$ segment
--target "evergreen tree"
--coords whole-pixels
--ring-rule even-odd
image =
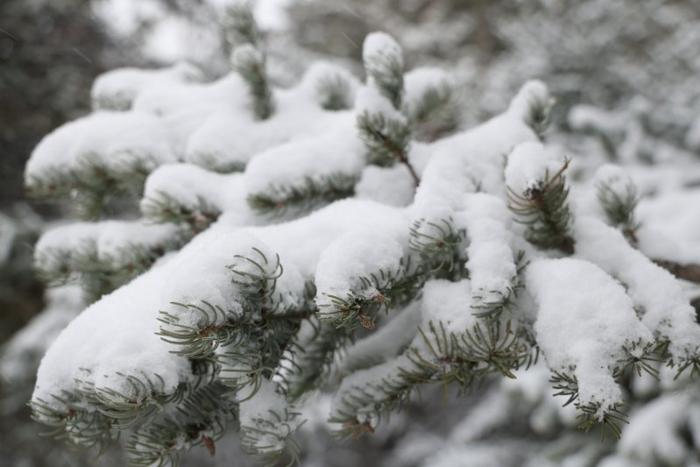
[[[363,42],[364,83],[334,64],[315,64],[292,89],[275,88],[267,77],[265,48],[246,3],[235,3],[221,20],[231,47],[233,73],[207,83],[195,67],[183,64],[160,70],[119,69],[100,76],[93,86],[95,112],[52,131],[35,149],[26,167],[26,185],[34,196],[69,197],[85,220],[52,229],[41,238],[35,252],[36,267],[51,284],[79,283],[89,304],[57,337],[42,360],[31,404],[36,419],[80,446],[102,446],[121,435],[133,465],[169,465],[195,445],[213,454],[228,427],[237,429],[242,449],[262,463],[305,458],[304,431],[322,427],[344,437],[380,431],[388,416],[410,402],[419,388],[439,384],[467,391],[500,377],[516,382],[484,384],[493,406],[503,406],[534,380],[525,412],[540,407],[557,424],[557,403],[572,407],[584,431],[599,425],[621,439],[617,464],[658,450],[634,421],[652,410],[669,415],[668,426],[686,425],[696,438],[678,438],[690,460],[697,450],[698,422],[662,395],[633,415],[631,427],[621,432],[631,404],[630,381],[651,377],[682,391],[683,404],[697,403],[698,387],[691,378],[700,373],[700,326],[677,278],[696,266],[665,247],[666,238],[636,220],[637,190],[622,168],[606,166],[578,183],[571,174],[573,161],[542,139],[553,101],[546,86],[537,80],[525,83],[502,113],[474,128],[446,136],[455,126],[435,130],[432,116],[451,110],[454,82],[440,69],[406,70],[399,43],[384,33],[369,34]],[[514,448],[495,452],[480,444],[477,454],[497,465],[518,465],[527,455]],[[114,205],[141,196],[138,220],[105,220]],[[582,435],[575,439],[599,460],[613,449]],[[444,449],[437,453],[446,466],[465,455]],[[491,428],[506,422],[512,410],[492,419]],[[469,442],[481,433],[460,433],[453,438]],[[551,386],[560,397],[543,396]]]

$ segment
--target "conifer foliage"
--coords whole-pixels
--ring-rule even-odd
[[[405,70],[400,45],[384,33],[373,33],[364,41],[365,82],[332,64],[315,64],[294,88],[275,88],[267,76],[263,38],[246,3],[235,3],[221,18],[231,48],[233,73],[207,83],[192,66],[181,64],[165,70],[115,70],[99,78],[95,112],[48,134],[35,150],[26,168],[27,186],[39,196],[72,196],[88,220],[55,228],[43,236],[36,250],[36,268],[52,283],[79,282],[91,303],[57,338],[42,361],[31,405],[36,419],[77,445],[98,447],[121,435],[134,465],[170,465],[194,445],[213,452],[225,429],[238,429],[244,450],[264,463],[303,457],[304,447],[294,437],[323,400],[330,400],[324,422],[340,436],[373,432],[425,383],[452,384],[464,390],[494,374],[511,379],[543,358],[550,371],[553,388],[577,409],[583,429],[601,424],[619,435],[626,398],[619,384],[630,371],[655,373],[658,361],[683,378],[700,374],[700,328],[677,280],[661,266],[677,265],[672,258],[649,258],[635,240],[644,226],[635,222],[636,194],[621,168],[607,167],[574,190],[568,179],[571,161],[542,141],[552,100],[543,82],[526,82],[505,111],[477,127],[424,143],[414,138],[432,128],[430,114],[452,108],[449,76],[437,69]],[[141,195],[139,220],[104,220],[116,198]]]

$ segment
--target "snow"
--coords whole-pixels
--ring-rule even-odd
[[[505,172],[506,184],[515,194],[523,196],[535,190],[542,189],[547,181],[560,171],[564,165],[565,160],[557,151],[538,142],[525,142],[515,147],[509,156]]]
[[[248,209],[245,199],[246,194],[242,174],[220,174],[208,171],[196,165],[182,163],[163,165],[150,174],[146,181],[143,197],[141,201],[141,210],[145,218],[156,220],[160,219],[163,215],[161,202],[173,201],[179,206],[192,212],[204,211],[209,212],[213,211],[217,214],[226,211],[238,211],[243,217]]]
[[[283,196],[297,188],[303,188],[309,181],[321,184],[330,177],[341,176],[353,179],[359,178],[364,162],[364,147],[355,132],[350,120],[344,120],[341,125],[323,132],[318,132],[318,136],[303,138],[277,146],[259,154],[250,162],[245,172],[246,191],[250,194],[263,194],[274,197],[279,196],[277,192],[281,192],[281,202],[285,201]]]
[[[695,209],[687,209],[687,206],[695,206],[700,205],[700,189],[688,189],[683,191],[672,191],[659,196],[642,198],[636,211],[641,227],[637,233],[640,250],[650,257],[675,261],[682,263],[700,263],[700,212]]]
[[[408,252],[408,225],[405,216],[394,215],[373,226],[372,230],[368,231],[353,229],[339,237],[321,253],[315,275],[315,282],[317,289],[316,299],[321,317],[327,315],[333,318],[335,311],[332,304],[332,296],[344,298],[352,292],[370,297],[379,292],[372,288],[366,289],[360,278],[367,278],[381,270],[395,271],[401,268],[401,260],[405,260]]]
[[[446,71],[440,68],[432,67],[420,67],[411,70],[404,75],[404,85],[405,87],[404,104],[410,113],[421,100],[428,91],[432,90],[439,90],[445,87],[451,88],[453,85],[452,79]]]
[[[398,110],[394,108],[390,100],[380,93],[376,86],[363,86],[358,91],[355,103],[355,108],[358,116],[366,112],[371,115],[376,114],[381,114],[387,119],[404,125],[408,124],[405,116]]]
[[[538,342],[551,369],[569,374],[572,368],[578,382],[580,404],[599,403],[603,412],[622,401],[622,394],[612,375],[613,366],[626,357],[623,347],[630,347],[634,342],[652,343],[652,335],[637,318],[633,303],[621,285],[595,265],[579,259],[564,258],[535,260],[526,270],[526,285],[538,305],[537,319],[534,326]]]
[[[324,86],[340,86],[342,90],[346,91],[349,105],[351,108],[355,100],[355,95],[360,85],[359,80],[344,68],[331,63],[321,62],[316,62],[310,66],[306,72],[301,85],[307,95],[312,95],[317,105],[322,106],[328,97]]]
[[[118,178],[131,176],[133,171],[150,171],[160,164],[176,161],[176,155],[170,143],[170,135],[168,130],[157,117],[140,112],[97,112],[61,126],[42,139],[31,155],[26,167],[25,176],[27,184],[31,189],[37,181],[51,180],[57,174],[66,177],[80,177],[94,169],[103,171]]]
[[[500,383],[449,441],[473,442],[520,409],[527,411],[531,430],[543,435],[572,418],[552,403],[546,381],[549,369],[577,377],[580,404],[600,404],[599,420],[624,397],[612,374],[632,353],[659,338],[668,338],[674,362],[699,354],[700,330],[685,290],[678,281],[643,255],[679,260],[698,257],[698,216],[686,206],[697,201],[697,190],[677,191],[690,174],[659,182],[653,168],[602,166],[590,182],[572,187],[574,257],[557,259],[526,244],[507,207],[507,189],[526,196],[560,171],[566,162],[556,145],[539,143],[533,113],[552,104],[547,88],[538,80],[525,84],[505,112],[475,128],[429,144],[412,142],[407,156],[423,180],[416,190],[405,165],[366,166],[366,149],[356,130],[357,116],[368,111],[408,124],[407,116],[428,89],[453,85],[447,74],[435,68],[419,68],[405,75],[404,113],[396,109],[372,80],[389,75],[391,61],[404,66],[400,46],[385,33],[368,35],[362,54],[371,77],[364,87],[349,73],[328,63],[312,67],[300,82],[288,89],[272,89],[275,113],[261,122],[251,114],[246,83],[233,73],[209,84],[198,83],[199,73],[187,64],[161,70],[122,69],[100,77],[93,90],[95,99],[133,101],[130,112],[99,112],[61,127],[43,139],[27,166],[27,180],[52,178],[54,170],[71,178],[93,163],[108,173],[127,176],[134,166],[148,172],[141,208],[145,220],[71,224],[47,232],[37,244],[37,267],[54,273],[79,272],[83,264],[97,261],[124,268],[135,245],[149,251],[176,249],[185,240],[182,225],[146,223],[168,220],[160,208],[167,201],[187,212],[207,215],[212,224],[180,250],[159,260],[151,270],[86,308],[57,338],[42,362],[34,395],[60,409],[57,395],[93,384],[97,387],[132,392],[127,375],[164,380],[157,392],[170,395],[181,383],[193,382],[190,363],[157,335],[161,310],[194,328],[236,322],[242,315],[307,310],[308,282],[315,282],[320,319],[333,317],[332,296],[374,297],[379,291],[359,280],[383,270],[395,271],[416,254],[409,247],[409,227],[416,221],[447,221],[466,236],[464,253],[469,279],[428,279],[416,300],[378,320],[377,329],[336,352],[330,371],[323,374],[325,389],[340,386],[325,411],[375,427],[387,398],[386,381],[406,383],[404,370],[413,366],[407,348],[434,359],[417,328],[440,323],[448,333],[461,334],[480,323],[475,313],[509,295],[517,277],[516,251],[525,250],[530,263],[524,271],[525,291],[513,313],[523,327],[532,325],[547,364],[520,371],[517,380]],[[674,431],[687,415],[688,398],[663,396],[633,414],[633,425],[625,431],[619,452],[643,460],[655,454],[677,464],[687,455]],[[263,194],[284,203],[289,195],[338,175],[355,184],[352,199],[340,200],[295,221],[258,215],[247,201]],[[630,246],[619,231],[606,224],[597,199],[584,203],[602,183],[621,197],[639,177],[647,177],[646,192],[656,191],[660,197],[640,202],[639,251]],[[289,347],[271,382],[264,378],[259,392],[239,406],[243,429],[266,427],[272,412],[294,410],[279,392],[296,362]],[[437,465],[498,465],[519,462],[495,449],[469,443],[458,450],[442,452],[427,462]],[[323,109],[325,82],[343,83],[351,110],[329,111]],[[294,417],[247,447],[282,448],[285,436],[302,422]],[[273,309],[258,306],[260,283],[246,283],[245,277],[263,273],[274,283]],[[649,392],[689,384],[662,367],[662,384],[647,387]],[[595,114],[583,109],[572,115],[573,126],[589,127],[599,123]],[[27,330],[31,338],[55,332],[64,316]],[[634,125],[624,130],[631,139],[629,151],[637,151],[643,136]],[[295,339],[308,344],[315,328],[305,321]],[[207,318],[191,308],[200,305],[218,307],[224,312]],[[257,50],[238,48],[235,58],[262,60]],[[649,426],[664,428],[665,435],[651,441]],[[301,410],[313,412],[316,393]],[[81,402],[87,411],[95,409],[90,400]],[[331,396],[318,396],[325,405]]]
[[[504,159],[516,145],[523,142],[536,141],[537,137],[524,118],[521,100],[526,102],[534,97],[528,98],[529,92],[540,92],[539,86],[526,84],[517,95],[507,111],[470,130],[439,140],[431,145],[434,154],[421,176],[421,183],[417,190],[412,208],[414,219],[426,219],[433,222],[448,218],[455,212],[464,209],[465,194],[477,191],[482,191],[496,195],[504,195],[503,180]]]
[[[364,65],[367,70],[373,70],[376,66],[379,70],[388,61],[396,61],[403,69],[403,59],[402,50],[399,44],[388,34],[381,32],[374,32],[367,35],[364,39],[362,53]]]
[[[432,321],[436,326],[441,322],[448,332],[459,334],[471,329],[477,322],[470,309],[472,297],[471,285],[469,281],[465,279],[457,282],[452,282],[445,280],[431,280],[426,283],[423,290],[422,306],[423,318],[423,325],[427,325]]]
[[[202,81],[202,72],[189,63],[181,62],[172,66],[160,69],[121,68],[109,71],[97,77],[91,89],[91,95],[94,109],[100,109],[128,110],[134,100],[142,91],[171,84]]]
[[[87,308],[60,333],[42,360],[37,375],[37,381],[32,400],[41,400],[59,410],[64,409],[61,402],[52,396],[75,390],[77,378],[98,388],[127,392],[131,390],[126,378],[130,375],[149,378],[152,382],[162,379],[163,385],[157,389],[164,394],[172,394],[179,383],[192,377],[189,360],[171,353],[172,347],[155,334],[154,324],[158,313],[159,304],[152,290],[157,289],[162,282],[161,269],[171,258],[165,257],[148,271],[131,282],[129,286],[118,289]]]
[[[623,198],[627,194],[630,187],[634,187],[634,183],[631,178],[624,169],[619,166],[611,164],[604,164],[597,169],[592,182],[597,186],[604,185],[619,197]]]
[[[247,232],[235,232],[216,238],[215,242],[196,241],[174,259],[161,293],[160,309],[180,318],[180,323],[187,325],[201,325],[190,321],[201,316],[177,304],[189,304],[200,305],[204,303],[226,310],[226,314],[235,319],[251,309],[248,305],[249,296],[257,294],[259,285],[255,281],[251,287],[234,281],[247,281],[245,274],[265,274],[269,277],[276,277],[276,253],[262,241]],[[305,282],[299,271],[281,253],[280,260],[285,272],[276,280],[274,297],[280,312],[290,309],[297,310],[303,305]],[[218,321],[211,324],[219,324],[228,316],[218,316]],[[258,264],[253,263],[244,258],[249,258]],[[261,310],[252,310],[254,314]],[[263,254],[256,253],[254,248]]]
[[[247,96],[226,107],[219,105],[218,110],[203,109],[209,115],[191,134],[187,142],[186,151],[186,160],[209,169],[220,171],[241,170],[255,155],[287,142],[299,139],[307,139],[313,136],[321,136],[330,131],[336,131],[340,127],[347,129],[353,119],[350,111],[332,112],[323,110],[316,100],[317,93],[316,88],[323,74],[317,70],[311,69],[304,77],[298,85],[290,89],[274,89],[275,111],[271,117],[262,121],[257,121],[247,107]],[[345,131],[344,139],[346,140],[355,132]],[[212,92],[213,98],[220,100],[216,93]]]
[[[375,201],[392,206],[403,207],[410,205],[413,200],[415,189],[415,184],[407,167],[402,164],[397,164],[391,167],[380,167],[372,165],[366,166],[362,171],[360,179],[355,186],[355,196],[360,199],[366,199]]]
[[[182,307],[173,306],[172,302],[197,305],[205,301],[236,313],[242,311],[241,286],[233,283],[227,265],[236,264],[235,254],[251,256],[253,247],[261,249],[269,259],[277,252],[285,272],[277,282],[277,293],[284,306],[298,305],[303,296],[304,279],[312,277],[321,253],[335,239],[352,227],[362,231],[386,221],[398,223],[405,219],[403,211],[367,201],[348,200],[336,203],[300,220],[274,226],[241,228],[236,217],[224,216],[206,231],[196,237],[178,253],[163,258],[148,271],[125,286],[95,302],[65,329],[44,358],[34,398],[51,399],[50,395],[74,388],[77,377],[114,389],[128,389],[128,383],[116,373],[141,374],[152,379],[157,375],[164,379],[164,392],[172,391],[177,384],[190,378],[188,360],[170,353],[173,347],[156,336],[158,310],[169,311],[182,319],[183,323],[195,324],[199,315],[193,312],[188,316]],[[315,242],[307,242],[309,229],[316,231]],[[81,367],[90,370],[90,374],[82,375]]]
[[[544,109],[548,108],[553,104],[554,100],[550,95],[547,86],[542,82],[538,80],[529,80],[520,89],[514,98],[510,102],[507,112],[516,118],[520,118],[529,125],[534,124],[531,120],[533,109],[543,108]]]
[[[72,271],[81,271],[90,261],[109,265],[110,269],[117,270],[124,267],[141,255],[160,249],[166,251],[179,246],[183,239],[179,227],[172,224],[153,225],[137,221],[103,221],[94,223],[88,222],[80,222],[56,227],[43,234],[36,245],[35,254],[35,266],[41,271],[49,275],[60,275],[66,267]]]
[[[574,229],[576,244],[576,256],[593,262],[617,279],[624,283],[631,298],[642,311],[642,322],[656,337],[666,337],[670,339],[669,351],[677,358],[697,354],[700,340],[700,328],[695,319],[695,310],[688,302],[678,281],[670,273],[653,263],[644,255],[630,246],[619,231],[608,226],[595,218],[585,217],[577,219]]]
[[[465,196],[465,209],[461,216],[454,218],[458,223],[465,226],[470,243],[467,249],[467,266],[470,272],[471,284],[474,296],[472,305],[478,313],[478,307],[502,302],[504,297],[509,296],[513,281],[517,273],[513,252],[511,247],[512,235],[510,228],[510,221],[511,215],[502,199],[495,196],[483,193],[474,193]]]

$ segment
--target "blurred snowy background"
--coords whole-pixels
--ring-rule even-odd
[[[669,229],[682,233],[684,242],[700,242],[700,101],[700,2],[693,0],[515,0],[261,0],[255,4],[258,21],[265,30],[272,78],[280,85],[291,85],[310,61],[320,58],[339,60],[361,74],[361,45],[366,33],[382,29],[394,35],[404,48],[409,67],[437,64],[454,72],[461,86],[461,126],[468,127],[502,110],[519,85],[531,77],[544,80],[558,99],[548,136],[593,165],[608,161],[630,165],[645,195],[672,190],[675,197],[641,207],[649,216],[666,217]],[[102,71],[120,66],[156,66],[189,60],[211,77],[221,76],[229,67],[216,14],[226,0],[1,0],[0,5],[0,275],[0,343],[4,343],[0,395],[0,465],[27,466],[98,465],[92,457],[35,435],[41,428],[30,422],[24,405],[31,390],[36,366],[47,341],[35,337],[52,335],[44,323],[25,327],[44,306],[44,291],[31,270],[32,244],[45,226],[39,218],[58,218],[63,208],[27,202],[22,191],[22,171],[28,155],[40,138],[58,125],[88,111],[91,81]],[[357,441],[351,452],[336,444],[335,465],[372,465],[377,452],[393,452],[398,442],[403,444],[383,465],[412,465],[409,458],[421,459],[419,442],[409,451],[409,441],[420,439],[427,445],[459,422],[459,414],[437,400],[409,409],[412,434],[398,424],[369,440]],[[118,451],[101,458],[100,465],[122,465]],[[53,307],[71,309],[70,297],[54,297]],[[467,397],[456,403],[466,407],[474,402]],[[210,465],[210,461],[194,459],[191,465]],[[686,216],[672,216],[683,205]],[[225,452],[219,465],[227,465]]]

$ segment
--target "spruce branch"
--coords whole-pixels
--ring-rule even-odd
[[[281,358],[276,372],[272,380],[277,383],[280,390],[288,400],[296,400],[309,390],[320,387],[324,384],[325,378],[336,354],[350,339],[349,335],[331,323],[319,320],[316,315],[311,315],[308,320],[303,323],[298,333],[290,342]]]
[[[393,38],[383,33],[374,33],[367,36],[363,48],[363,64],[368,76],[372,79],[373,83],[378,89],[392,104],[396,110],[401,109],[404,90],[404,65],[402,52],[400,47]]]
[[[145,218],[158,223],[166,223],[185,224],[189,226],[194,234],[198,233],[204,230],[219,217],[222,211],[202,197],[197,197],[197,202],[195,206],[185,206],[174,197],[166,192],[161,191],[143,198],[140,204],[141,211]]]
[[[488,291],[485,295],[490,298],[485,301],[483,296],[476,294],[471,297],[477,302],[471,305],[475,315],[479,318],[498,321],[501,317],[503,313],[512,309],[518,296],[519,292],[526,287],[522,278],[522,274],[528,264],[526,260],[524,251],[519,251],[515,259],[516,267],[516,274],[511,278],[509,286],[504,290],[496,290]]]
[[[454,280],[468,277],[468,271],[466,267],[466,232],[462,229],[457,229],[452,218],[438,220],[434,222],[423,219],[417,219],[410,228],[409,245],[413,251],[417,252],[424,263],[430,265],[432,277],[443,278]]]
[[[527,228],[525,236],[528,241],[543,248],[556,248],[567,254],[574,254],[574,241],[571,235],[571,227],[572,217],[568,203],[569,190],[565,182],[564,172],[568,167],[570,161],[567,159],[559,170],[553,175],[545,173],[544,179],[539,182],[537,186],[530,187],[523,193],[517,193],[507,186],[508,196],[508,206],[515,215],[517,222],[524,224]]]
[[[269,409],[266,413],[253,418],[241,426],[241,444],[245,452],[254,457],[261,462],[268,465],[279,460],[285,453],[290,459],[287,466],[298,464],[301,448],[292,436],[304,422],[300,413],[289,407],[280,410]]]
[[[365,111],[358,115],[357,122],[359,132],[368,149],[368,159],[371,164],[386,167],[398,162],[406,166],[416,186],[420,185],[420,179],[408,157],[408,151],[410,143],[411,131],[405,120],[388,117],[383,113]]]
[[[437,85],[428,87],[421,95],[419,99],[404,111],[410,122],[416,139],[420,141],[434,141],[456,130],[459,124],[459,111],[453,86],[446,80]]]
[[[274,186],[262,193],[252,193],[248,195],[247,202],[253,210],[261,214],[279,218],[284,217],[293,217],[305,213],[336,200],[352,196],[357,179],[342,173],[318,177],[306,177],[302,180],[285,186]]]
[[[252,102],[252,108],[255,116],[260,120],[264,120],[270,117],[274,111],[274,106],[272,90],[269,84],[265,68],[266,62],[264,55],[250,44],[245,44],[236,48],[232,55],[232,63],[234,68],[247,83]]]
[[[347,78],[339,73],[330,73],[321,77],[316,84],[316,91],[322,108],[331,111],[335,111],[346,110],[352,108],[353,102],[353,91],[350,83]]]
[[[636,221],[634,212],[639,201],[636,186],[630,182],[626,184],[623,192],[611,182],[607,181],[602,181],[597,186],[597,196],[600,203],[610,224],[618,227],[631,245],[636,246],[638,242],[636,234],[640,224]]]
[[[257,26],[250,3],[243,0],[237,0],[226,6],[222,23],[223,28],[227,43],[231,49],[244,44],[249,44],[256,46],[260,46],[260,33]]]
[[[407,304],[417,296],[423,284],[428,279],[426,268],[409,255],[401,258],[397,267],[392,269],[380,269],[367,275],[357,278],[358,286],[341,296],[332,294],[327,295],[329,303],[321,305],[322,318],[332,320],[338,327],[345,327],[351,330],[359,324],[364,328],[369,329],[374,328],[376,317],[382,310],[386,312],[393,308]]]

